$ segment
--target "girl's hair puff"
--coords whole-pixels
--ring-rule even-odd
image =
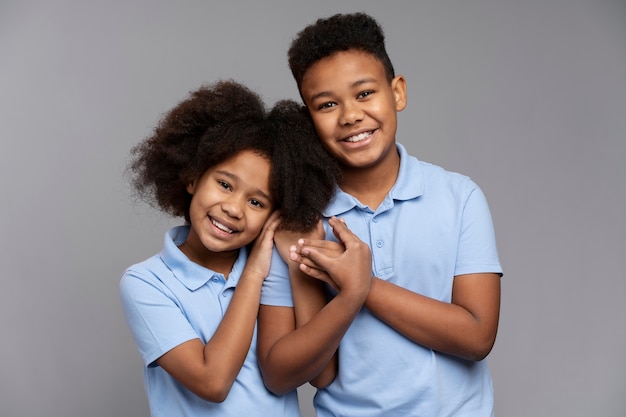
[[[202,176],[206,170],[234,156],[244,150],[251,150],[272,160],[273,144],[264,127],[265,109],[259,96],[244,86],[233,81],[221,81],[211,85],[202,87],[190,93],[189,97],[165,114],[151,135],[132,148],[129,169],[131,173],[131,182],[138,195],[154,206],[175,217],[183,217],[189,222],[189,211],[191,196],[187,191],[187,186]],[[276,202],[278,196],[273,196]]]
[[[306,108],[292,100],[280,100],[269,113],[267,121],[269,132],[275,143],[275,151],[273,161],[276,173],[281,214],[281,228],[302,232],[312,230],[321,218],[324,209],[330,200],[342,174],[335,159],[323,146],[317,135],[312,121]]]

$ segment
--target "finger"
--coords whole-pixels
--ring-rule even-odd
[[[270,230],[275,231],[280,223],[280,213],[277,209],[276,211],[272,212],[268,219],[264,225],[265,228]]]
[[[268,244],[273,245],[273,240],[274,234],[277,228],[280,223],[280,215],[278,211],[274,211],[268,218],[264,224],[259,235],[255,241],[256,245],[264,244]]]
[[[289,253],[289,259],[294,262],[299,263],[303,263],[314,268],[320,269],[318,265],[314,263],[311,259],[305,256],[301,251],[301,249],[295,246],[291,246]],[[306,252],[308,253],[308,249]]]
[[[331,257],[339,257],[345,251],[345,247],[342,243],[330,241],[328,241],[325,245],[319,246],[294,245],[290,246],[289,251],[301,254],[310,250],[314,249],[318,251],[326,256]]]
[[[310,277],[321,281],[329,285],[336,290],[339,291],[339,289],[337,285],[328,274],[315,268],[312,268],[304,264],[300,264],[300,270],[306,274]]]
[[[324,239],[325,237],[325,232],[323,224],[323,221],[320,219],[317,224],[315,229],[315,233],[318,239]]]
[[[323,249],[327,249],[331,250],[335,249],[337,245],[341,245],[343,248],[343,244],[337,242],[326,240],[318,240],[301,238],[296,242],[299,247],[307,247],[316,248],[321,250]]]
[[[296,263],[305,265],[306,266],[316,269],[321,270],[321,268],[313,261],[309,258],[302,256],[297,253],[290,253],[290,260]]]
[[[308,247],[302,247],[297,253],[299,263],[308,265],[320,270],[325,271],[327,270],[327,266],[331,264],[334,258],[335,260],[337,256],[327,256],[327,254],[321,252],[318,248]]]
[[[273,211],[270,215],[265,222],[261,230],[260,234],[264,234],[265,232],[270,231],[273,235],[275,231],[280,223],[280,213],[277,211]]]
[[[329,224],[332,228],[335,235],[340,242],[347,246],[349,242],[360,242],[360,239],[349,229],[347,225],[343,219],[338,219],[334,216],[329,219]]]

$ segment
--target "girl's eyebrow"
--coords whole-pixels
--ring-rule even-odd
[[[215,171],[215,172],[225,176],[229,178],[235,182],[241,182],[240,178],[236,175],[228,171],[219,170]],[[272,198],[265,193],[264,191],[259,188],[255,188],[255,192],[259,194],[265,199],[266,199],[271,202]]]

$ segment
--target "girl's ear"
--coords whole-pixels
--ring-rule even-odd
[[[195,191],[196,181],[195,179],[194,181],[193,181],[187,185],[187,188],[186,188],[189,194],[193,195]]]
[[[391,83],[391,87],[394,95],[394,99],[396,104],[396,111],[402,111],[406,106],[407,102],[407,98],[406,81],[403,75],[398,75],[392,79]]]

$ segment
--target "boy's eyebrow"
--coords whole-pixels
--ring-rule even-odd
[[[376,78],[372,77],[367,77],[369,78],[360,79],[354,82],[350,85],[351,88],[355,88],[358,87],[363,84],[370,83],[374,82],[375,84],[378,80]],[[333,95],[328,91],[322,91],[318,93],[317,93],[310,98],[311,102],[312,101],[321,97],[329,96]]]
[[[240,181],[240,178],[229,171],[217,170],[215,172],[223,175],[235,181]],[[272,200],[273,199],[262,190],[258,188],[255,188],[255,192],[256,192],[261,195],[264,199],[266,199],[271,202]]]

